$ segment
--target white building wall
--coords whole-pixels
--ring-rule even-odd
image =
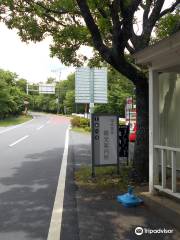
[[[162,73],[160,74],[159,75],[159,115],[159,145],[172,147],[176,147],[180,148],[180,74],[172,73]],[[167,150],[166,155],[167,166],[171,166],[170,154]],[[177,158],[177,169],[180,169],[180,153],[177,153],[176,160]]]

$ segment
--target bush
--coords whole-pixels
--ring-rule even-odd
[[[90,124],[90,120],[85,118],[81,118],[80,121],[80,127],[84,128],[89,126]]]
[[[88,128],[90,125],[90,120],[85,118],[81,118],[81,117],[76,116],[71,119],[71,123],[72,127],[73,127]]]
[[[75,116],[76,117],[74,117],[71,119],[71,123],[72,127],[80,127],[80,117]]]
[[[91,130],[91,128],[89,127],[85,127],[84,130],[88,132],[92,131]]]

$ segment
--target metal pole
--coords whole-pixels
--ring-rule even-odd
[[[28,83],[26,85],[26,90],[27,96],[29,94]]]
[[[59,79],[58,84],[58,103],[57,110],[57,114],[59,114],[60,108],[60,83],[61,73],[61,69],[59,72],[59,77],[58,81]]]
[[[79,113],[77,112],[78,110],[77,102],[75,105],[76,109],[76,113]]]
[[[59,82],[58,84],[58,101],[57,110],[57,114],[59,114],[60,106],[60,91]]]
[[[92,115],[94,112],[94,68],[90,68],[90,128],[92,124],[91,123]]]

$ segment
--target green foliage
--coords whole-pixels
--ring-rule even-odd
[[[90,120],[86,118],[81,118],[80,121],[80,127],[83,127],[84,128],[89,126],[90,122]]]
[[[117,167],[97,167],[96,170],[96,177],[94,178],[92,178],[92,169],[89,167],[85,166],[81,166],[75,173],[75,180],[77,185],[83,187],[90,189],[98,190],[102,191],[103,190],[116,190],[118,193],[127,189],[127,182],[125,178],[120,176],[121,175],[117,175]]]
[[[161,18],[157,26],[156,31],[156,40],[160,40],[164,38],[168,37],[174,33],[180,30],[180,10],[178,10],[173,14],[168,14]]]
[[[76,116],[71,119],[71,123],[72,127],[86,128],[88,131],[88,129],[90,125],[90,120],[88,119]]]
[[[49,83],[56,83],[55,95],[47,94],[39,94],[35,92],[30,92],[30,107],[32,110],[39,111],[49,112],[53,113],[57,113],[58,106],[58,102],[59,100],[60,111],[63,115],[65,109],[64,106],[66,106],[67,113],[70,114],[74,111],[74,83],[75,79],[74,74],[70,74],[72,75],[69,75],[67,80],[63,80],[57,83],[54,78],[48,78],[46,82]],[[29,85],[30,89],[37,89],[37,86],[33,85]]]
[[[26,90],[27,80],[23,79],[18,79],[16,82],[16,86],[22,91],[25,93],[26,93]]]
[[[91,128],[89,127],[84,127],[84,129],[86,132],[90,132],[91,130]]]
[[[19,115],[21,116],[13,117],[9,117],[5,119],[1,120],[0,121],[0,125],[1,127],[5,127],[19,124],[23,123],[32,119],[32,116],[28,115],[27,116]]]
[[[76,117],[74,117],[71,119],[71,123],[72,127],[80,127],[80,117],[75,116]]]
[[[65,98],[63,102],[64,106],[66,110],[66,114],[70,114],[75,111],[75,91],[73,90],[69,90],[71,91],[67,91],[66,94]]]
[[[24,91],[24,86],[25,80],[19,79],[17,79],[17,75],[14,73],[0,69],[0,119],[3,119],[11,115],[17,115],[21,113],[24,109],[24,100],[26,99],[26,95]]]

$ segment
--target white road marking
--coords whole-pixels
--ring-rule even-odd
[[[35,130],[38,130],[42,129],[42,128],[46,125],[42,125]]]
[[[24,125],[29,123],[34,120],[34,116],[33,119],[24,123],[16,125],[17,126],[10,127],[1,131],[0,130],[0,134],[3,134],[4,133],[12,130],[20,127]]]
[[[24,140],[30,136],[28,135],[25,136],[21,138],[9,145],[9,147],[11,147]]]
[[[62,221],[63,206],[64,196],[65,185],[66,177],[67,162],[68,154],[69,136],[69,127],[66,131],[65,144],[62,162],[60,172],[56,194],[51,219],[47,240],[60,240],[61,227]]]

